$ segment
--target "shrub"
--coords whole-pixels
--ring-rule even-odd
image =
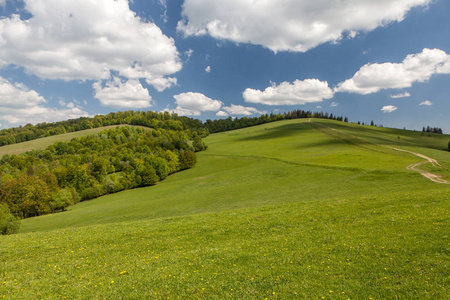
[[[10,211],[8,206],[4,203],[0,203],[0,234],[4,235],[17,233],[16,232],[19,230],[20,226],[20,220],[13,215]]]
[[[82,191],[82,200],[88,200],[93,199],[106,194],[106,187],[103,186],[99,184],[95,184],[91,187],[89,187]]]
[[[49,204],[50,204],[50,208],[52,213],[59,210],[63,210],[62,211],[69,206],[74,204],[74,201],[73,196],[70,190],[66,189],[61,189],[63,190],[58,191],[52,198]]]
[[[195,153],[191,151],[187,150],[188,151],[180,152],[179,155],[180,170],[191,168],[196,164],[197,160]]]

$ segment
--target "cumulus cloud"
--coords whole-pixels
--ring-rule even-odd
[[[207,73],[211,72],[211,67],[209,66],[208,65],[205,69],[205,70]]]
[[[312,102],[320,102],[324,99],[328,99],[333,97],[333,92],[326,81],[324,82],[317,79],[307,79],[303,80],[296,80],[292,83],[287,82],[283,82],[278,85],[274,84],[263,91],[247,88],[243,93],[244,101],[252,103],[260,103],[268,105],[301,105]]]
[[[230,114],[235,115],[247,115],[245,116],[256,114],[265,114],[268,112],[266,111],[260,111],[257,109],[253,107],[243,107],[245,106],[231,104],[231,106],[221,108]]]
[[[353,38],[361,31],[366,32],[393,22],[401,22],[412,7],[428,5],[432,0],[364,0],[348,0],[344,1],[326,0],[319,1],[301,0],[268,0],[264,1],[242,0],[238,1],[222,0],[186,0],[183,5],[182,18],[178,23],[177,30],[187,36],[209,35],[218,39],[225,39],[240,43],[249,43],[261,45],[275,51],[292,51],[303,52],[323,43],[337,41],[343,38]]]
[[[339,103],[333,102],[329,105],[332,107],[336,107],[340,104]]]
[[[175,101],[177,105],[176,109],[174,110],[177,114],[181,115],[190,116],[199,116],[202,112],[209,111],[219,111],[223,104],[221,101],[212,99],[200,93],[188,92],[187,93],[183,93],[176,95],[174,95]]]
[[[230,115],[226,112],[222,111],[218,111],[216,114],[216,116],[220,116],[219,117],[223,116],[227,116]]]
[[[390,95],[390,97],[395,99],[396,98],[402,98],[409,97],[411,96],[409,92],[405,92],[403,93],[394,95]]]
[[[432,104],[432,102],[428,100],[426,100],[422,102],[418,105],[422,106],[424,105],[427,106],[431,106]]]
[[[408,55],[401,63],[386,63],[380,64],[376,63],[370,64],[366,64],[357,71],[353,77],[339,84],[335,90],[337,92],[346,92],[364,94],[368,94],[377,92],[383,89],[404,88],[410,87],[415,82],[423,82],[428,80],[434,74],[450,73],[450,67],[446,67],[450,64],[450,56],[440,49],[429,49],[425,48],[421,53],[413,54]]]
[[[384,113],[390,113],[398,109],[396,108],[398,107],[396,107],[392,105],[387,105],[389,106],[385,106],[380,110]]]
[[[174,86],[172,85],[177,85],[177,78],[171,77],[163,77],[165,78],[160,77],[158,78],[146,79],[146,83],[153,85],[153,86],[156,90],[161,92],[167,88]]]
[[[46,79],[79,80],[92,80],[109,79],[111,69],[125,77],[133,79],[142,78],[161,91],[177,82],[172,78],[164,78],[181,70],[181,62],[173,39],[166,36],[154,23],[142,21],[129,7],[127,0],[100,0],[96,1],[86,0],[25,0],[25,9],[32,15],[30,19],[23,20],[17,15],[0,19],[0,67],[11,65],[24,67],[25,71]]]
[[[136,108],[144,108],[152,106],[152,98],[149,94],[148,90],[142,86],[138,79],[131,79],[125,82],[123,82],[119,77],[114,77],[112,81],[107,81],[103,88],[100,81],[93,84],[93,87],[95,91],[94,97],[98,99],[103,106],[118,108],[127,108],[131,109]]]
[[[40,96],[35,90],[29,90],[23,83],[11,83],[7,80],[1,77],[0,78],[0,119],[5,121],[12,125],[32,123],[34,124],[42,122],[57,121],[89,116],[89,114],[78,107],[72,106],[65,109],[57,109],[45,107],[44,104],[48,102],[44,97]]]

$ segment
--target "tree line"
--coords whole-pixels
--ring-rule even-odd
[[[139,127],[131,127],[125,126],[102,131],[98,134],[73,139],[69,142],[57,142],[49,146],[44,150],[33,150],[21,155],[11,155],[5,154],[0,160],[0,214],[9,219],[8,224],[13,225],[9,214],[20,219],[60,211],[77,202],[95,198],[104,195],[138,187],[153,185],[171,174],[194,166],[197,160],[194,152],[207,149],[198,132],[187,130],[146,129]]]
[[[235,118],[229,117],[225,119],[220,119],[212,120],[208,119],[204,124],[206,130],[210,133],[214,133],[249,127],[276,121],[283,120],[303,118],[313,118],[330,119],[340,121],[348,122],[348,117],[334,115],[327,112],[318,112],[306,111],[299,109],[287,112],[275,114],[265,114],[258,117],[254,117],[250,118],[249,117]]]
[[[83,130],[112,125],[120,125],[124,124],[133,125],[139,125],[156,129],[175,130],[173,131],[185,130],[198,131],[202,136],[206,136],[207,134],[201,121],[184,116],[180,116],[166,112],[138,111],[125,111],[121,112],[110,113],[106,115],[97,115],[91,118],[85,117],[64,121],[48,123],[40,123],[35,125],[29,124],[22,126],[0,130],[0,146],[18,143],[55,135]]]
[[[443,134],[443,133],[442,129],[437,127],[432,127],[429,126],[425,127],[427,128],[423,127],[422,132],[433,133]]]
[[[209,133],[213,133],[243,128],[276,121],[288,119],[307,118],[316,118],[329,119],[347,122],[349,118],[321,112],[306,111],[298,109],[287,112],[275,114],[265,114],[258,117],[253,117],[231,118],[212,120],[208,119],[204,124],[201,120],[191,118],[184,116],[179,116],[175,113],[146,111],[127,111],[111,113],[104,115],[97,115],[91,118],[87,117],[58,122],[33,124],[0,130],[0,146],[24,142],[40,138],[72,132],[112,125],[138,125],[155,129],[161,129],[178,131],[187,130],[195,132],[202,137],[206,137]]]

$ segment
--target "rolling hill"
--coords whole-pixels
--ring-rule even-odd
[[[170,176],[156,186],[125,191],[74,205],[69,211],[22,220],[21,234],[1,237],[0,298],[91,298],[163,299],[172,298],[288,299],[297,298],[342,299],[445,298],[449,275],[448,222],[450,179],[450,154],[446,149],[450,136],[359,125],[320,119],[298,119],[281,121],[233,131],[214,134],[204,139],[209,149],[198,153],[198,164],[193,168]],[[436,175],[443,183],[435,182],[426,177],[425,173]],[[436,159],[439,164],[432,164],[425,157]]]

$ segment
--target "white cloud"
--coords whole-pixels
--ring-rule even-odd
[[[149,94],[148,90],[142,86],[138,79],[131,79],[123,83],[119,77],[114,77],[112,81],[107,81],[104,88],[100,81],[93,84],[93,87],[95,91],[94,97],[98,99],[103,106],[131,109],[136,108],[144,108],[152,106],[152,98]]]
[[[161,92],[162,91],[174,85],[177,85],[177,78],[171,77],[157,77],[159,78],[147,79],[146,78],[146,83],[153,85],[153,86],[156,90]]]
[[[278,85],[274,84],[263,91],[248,88],[243,92],[243,96],[246,102],[255,103],[260,103],[268,105],[301,105],[312,102],[320,102],[324,99],[328,99],[333,97],[333,92],[329,87],[327,82],[320,81],[317,79],[307,79],[303,80],[295,80],[292,84],[288,82],[283,82]]]
[[[175,101],[177,105],[176,109],[174,110],[177,114],[181,115],[192,116],[199,116],[202,112],[207,111],[219,111],[223,104],[220,100],[214,100],[200,93],[188,92],[187,93],[183,93],[176,95],[174,95]]]
[[[339,103],[333,102],[329,105],[332,107],[336,107],[340,104]]]
[[[265,114],[268,112],[266,111],[260,111],[253,107],[243,107],[245,106],[231,104],[231,106],[221,108],[230,114],[235,115],[246,115],[261,114]]]
[[[409,92],[405,92],[403,93],[394,95],[390,95],[390,97],[395,99],[396,98],[402,98],[409,97],[411,96]]]
[[[450,55],[447,55],[447,59],[440,65],[437,68],[437,73],[440,74],[450,74]]]
[[[74,102],[70,102],[66,103],[63,99],[60,99],[58,102],[61,106],[69,108],[74,108],[76,106]]]
[[[323,43],[339,41],[344,36],[352,38],[362,31],[366,32],[395,21],[399,22],[403,20],[407,12],[413,7],[428,5],[432,0],[348,0],[344,1],[326,0],[319,1],[301,0],[267,0],[263,1],[245,0],[186,0],[183,5],[182,20],[178,22],[177,30],[187,36],[209,35],[218,39],[226,39],[239,43],[249,43],[261,45],[275,51],[296,51],[303,52]]]
[[[207,73],[211,72],[211,67],[209,66],[208,65],[205,69],[205,70]]]
[[[428,100],[426,100],[422,102],[418,105],[422,106],[424,105],[427,106],[431,106],[432,104],[432,102]]]
[[[167,9],[167,4],[166,0],[158,0],[159,4],[161,7],[163,11],[163,15],[162,13],[161,17],[164,23],[167,23],[168,22]],[[133,0],[131,0],[132,3]]]
[[[6,3],[6,0],[0,0],[0,7],[5,7]],[[1,123],[0,125],[1,127]]]
[[[389,106],[385,106],[380,110],[384,113],[390,113],[398,109],[396,108],[398,107],[396,107],[392,105],[387,105]]]
[[[185,50],[184,54],[186,57],[186,61],[188,61],[192,55],[194,51],[195,50],[190,49],[186,51]]]
[[[348,33],[348,37],[351,39],[354,39],[359,33],[357,31],[352,30]]]
[[[415,82],[423,82],[428,80],[433,74],[446,73],[450,73],[450,67],[446,67],[450,60],[450,56],[440,49],[429,49],[425,48],[421,53],[408,55],[401,63],[386,63],[380,64],[376,63],[372,64],[367,64],[360,68],[352,78],[341,83],[335,88],[335,92],[346,92],[364,94],[376,93],[382,89],[405,88],[410,87]]]
[[[46,122],[57,121],[89,116],[89,114],[76,107],[69,107],[66,109],[57,109],[45,107],[44,105],[47,101],[44,97],[40,96],[35,90],[29,90],[23,83],[11,83],[7,80],[1,77],[0,78],[0,119],[5,121],[12,125]]]
[[[230,115],[226,112],[222,111],[218,111],[216,114],[216,116],[220,116],[218,117],[222,116],[226,116]]]
[[[92,80],[109,79],[111,69],[122,76],[134,79],[143,78],[159,89],[166,88],[175,82],[172,78],[161,84],[163,78],[180,70],[181,64],[173,39],[166,36],[154,23],[144,22],[129,8],[127,0],[112,1],[108,0],[80,0],[76,1],[66,0],[25,0],[25,9],[33,16],[27,20],[21,20],[19,15],[13,15],[9,18],[0,19],[0,67],[11,65],[22,66],[26,72],[48,79],[77,80]]]

